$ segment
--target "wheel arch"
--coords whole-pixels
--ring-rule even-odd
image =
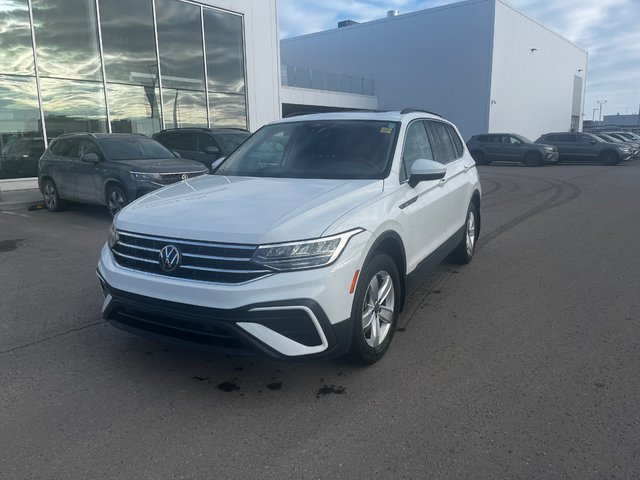
[[[474,204],[476,206],[478,215],[477,214],[476,239],[479,239],[481,228],[481,212],[480,214],[481,206],[481,196],[479,190],[475,189],[471,197],[470,203]]]
[[[406,295],[406,254],[404,244],[400,235],[396,231],[388,230],[378,236],[370,248],[364,262],[364,265],[377,254],[382,253],[388,254],[396,264],[400,278],[401,296],[400,300],[399,311],[403,311]]]
[[[102,198],[104,202],[104,205],[108,205],[108,194],[109,188],[113,187],[111,186],[116,186],[120,188],[125,194],[126,196],[127,191],[123,184],[119,180],[112,178],[110,178],[105,181],[104,186]]]

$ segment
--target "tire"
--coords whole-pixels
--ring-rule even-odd
[[[127,196],[123,189],[118,185],[110,185],[107,189],[106,198],[107,208],[109,212],[112,217],[116,215],[121,209],[129,203]]]
[[[65,203],[61,198],[58,191],[57,187],[55,183],[52,179],[48,178],[44,180],[42,189],[45,205],[48,210],[56,212],[64,209]]]
[[[618,156],[615,151],[610,150],[606,150],[600,154],[600,161],[602,165],[605,165],[610,166],[618,164],[620,160],[619,160]]]
[[[491,163],[486,160],[485,154],[481,151],[474,151],[472,152],[471,153],[472,157],[477,165],[487,165]]]
[[[401,297],[400,282],[399,274],[395,262],[387,254],[378,254],[371,259],[362,270],[355,293],[351,316],[353,327],[353,332],[351,344],[348,356],[351,361],[363,365],[370,365],[381,359],[389,348],[396,329]]]
[[[460,242],[450,255],[449,260],[453,263],[464,265],[470,263],[475,253],[480,228],[480,216],[476,204],[472,202],[469,206],[468,209],[464,226],[464,234]]]
[[[542,158],[540,154],[536,152],[529,152],[524,156],[524,161],[525,165],[530,167],[541,166],[543,163]]]

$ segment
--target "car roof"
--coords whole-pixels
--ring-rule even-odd
[[[100,138],[139,138],[141,137],[149,139],[146,135],[135,133],[102,133],[80,132],[75,132],[73,133],[68,133],[62,134],[54,138],[55,140],[65,138],[81,137]]]
[[[338,120],[371,120],[380,121],[399,122],[403,120],[410,120],[414,118],[427,118],[447,121],[439,115],[431,112],[412,109],[406,109],[402,111],[351,111],[305,114],[290,116],[277,121],[276,123],[285,123],[305,121]]]
[[[230,127],[210,127],[212,128],[204,127],[182,127],[178,128],[163,129],[156,134],[190,132],[195,132],[195,131],[207,133],[227,133],[231,134],[235,133],[250,134],[248,130],[242,128]]]

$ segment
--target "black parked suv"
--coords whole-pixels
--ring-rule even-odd
[[[607,142],[596,136],[588,133],[570,132],[558,132],[543,134],[536,142],[549,144],[557,147],[560,156],[559,161],[564,162],[597,160],[604,165],[613,165],[617,164],[621,161],[629,159],[632,153],[630,148],[626,145]]]
[[[164,130],[154,135],[153,138],[170,150],[179,153],[181,157],[201,162],[211,170],[214,162],[219,159],[227,156],[232,152],[251,135],[247,130],[236,128],[177,128]]]
[[[178,158],[159,143],[142,135],[130,134],[107,134],[76,133],[62,135],[53,140],[40,159],[38,171],[39,188],[43,194],[48,210],[57,211],[62,208],[65,200],[106,205],[111,215],[115,215],[119,210],[133,200],[162,186],[207,173],[200,163]]]
[[[467,147],[477,164],[483,165],[487,165],[494,161],[505,161],[523,163],[528,166],[537,166],[555,163],[558,161],[558,154],[556,148],[552,146],[539,143],[534,143],[520,135],[509,133],[491,133],[493,134],[474,135],[467,142]]]

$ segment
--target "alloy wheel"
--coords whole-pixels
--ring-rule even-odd
[[[362,327],[365,340],[370,347],[375,348],[381,345],[388,336],[394,319],[395,303],[395,290],[392,278],[387,271],[380,271],[373,276],[367,288],[363,305],[362,318]]]
[[[118,190],[115,189],[110,192],[108,200],[108,205],[109,213],[113,216],[119,212],[127,203],[122,193]]]
[[[474,211],[470,210],[467,218],[466,229],[466,246],[467,254],[472,256],[474,249],[476,236],[475,235],[475,216]]]
[[[44,199],[46,207],[51,210],[55,209],[57,202],[57,194],[54,186],[49,182],[44,186]]]

